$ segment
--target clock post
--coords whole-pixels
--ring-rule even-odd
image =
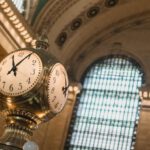
[[[30,140],[34,130],[42,123],[49,121],[52,118],[58,113],[61,112],[65,105],[67,99],[69,83],[67,73],[63,65],[59,62],[51,55],[45,50],[48,48],[48,40],[44,36],[39,39],[36,43],[36,49],[30,48],[26,48],[20,49],[9,54],[0,62],[0,101],[1,105],[0,110],[2,112],[5,119],[5,129],[3,134],[0,140],[0,149],[5,150],[23,150],[25,143]]]

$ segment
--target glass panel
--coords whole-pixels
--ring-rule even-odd
[[[68,136],[66,141],[65,150],[126,150],[130,150],[131,146],[133,146],[133,139],[135,139],[135,135],[134,132],[136,129],[139,116],[140,102],[138,90],[138,87],[140,87],[143,81],[143,73],[137,64],[132,60],[125,57],[115,56],[111,56],[93,64],[86,74],[83,81],[83,88],[82,92],[78,98],[73,114],[69,131]]]
[[[24,3],[25,0],[12,0],[16,7],[19,11],[21,14],[24,10],[24,5],[23,7]]]

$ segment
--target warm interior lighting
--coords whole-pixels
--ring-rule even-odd
[[[23,30],[20,34],[22,35],[26,35],[27,33],[26,29],[24,32]]]
[[[68,100],[73,101],[78,93],[80,93],[81,89],[81,84],[77,83],[73,83],[69,86],[68,91]]]
[[[26,39],[30,37],[31,36],[28,34],[23,37]]]
[[[4,8],[8,7],[8,3],[6,2],[5,2],[1,4],[1,7]]]
[[[11,16],[15,14],[11,11],[7,13],[7,16],[11,17]]]
[[[7,97],[7,102],[10,103],[12,102],[12,99],[9,97]]]
[[[36,44],[36,40],[34,38],[31,43],[34,48]]]
[[[7,99],[7,104],[8,108],[9,108],[11,109],[16,107],[14,105],[11,98],[9,96]]]
[[[150,85],[143,85],[139,90],[139,94],[142,100],[150,100]]]
[[[11,120],[10,123],[13,124],[14,122],[14,120]]]
[[[17,19],[13,21],[13,24],[18,24],[19,22],[19,20]]]
[[[15,40],[20,46],[21,47],[25,47],[25,43],[19,35],[18,32],[17,33],[14,27],[12,27],[12,25],[9,21],[7,17],[4,17],[6,16],[2,13],[0,13],[0,19],[3,24],[4,22],[3,26],[4,25],[6,29],[9,29],[8,33],[9,32],[10,35],[11,33],[11,36],[15,38]],[[7,49],[7,51],[8,53],[12,51],[11,47],[10,49]]]
[[[19,23],[14,26],[17,28],[18,28],[22,27],[22,23]]]
[[[77,83],[73,83],[73,84],[69,86],[68,90],[71,94],[72,93],[78,94],[81,90],[81,85]]]
[[[78,86],[74,86],[73,88],[76,94],[77,94],[81,91],[80,90]]]
[[[20,28],[18,28],[18,32],[19,30],[20,32],[26,29],[23,27]]]
[[[8,108],[11,109],[15,108],[15,106],[11,103],[7,103]]]
[[[32,38],[30,37],[24,40],[28,43],[30,43],[32,40]]]
[[[150,106],[150,101],[148,100],[143,100],[142,103],[142,105],[149,106]]]
[[[148,96],[148,95],[147,91],[144,91],[143,93],[143,97],[147,98]]]
[[[33,39],[30,34],[26,28],[23,24],[21,20],[20,21],[19,17],[13,9],[15,9],[11,7],[11,5],[4,0],[0,0],[0,7],[1,7],[3,12],[9,17],[8,20],[9,18],[8,22],[9,21],[15,25],[14,27],[18,30],[20,35],[24,40],[24,42],[29,43],[31,43]],[[20,45],[24,45],[22,42],[22,40],[20,44]],[[5,27],[6,25],[8,26],[5,21]],[[33,47],[35,44],[32,44]],[[14,34],[13,37],[15,37]]]
[[[71,86],[69,86],[69,90],[68,88],[69,92],[71,92],[73,91],[73,87]]]
[[[10,17],[10,20],[13,21],[17,18],[16,15],[12,15],[14,16]]]
[[[3,4],[5,1],[6,0],[0,0],[0,4]]]
[[[45,115],[45,113],[39,113],[37,114],[39,118],[43,118]]]
[[[70,101],[74,100],[75,95],[73,93],[69,93],[68,96],[68,100],[72,100]]]
[[[8,8],[4,9],[4,12],[8,13],[9,11],[10,13],[11,9],[10,7],[6,7]]]

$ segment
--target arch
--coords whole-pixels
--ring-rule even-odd
[[[74,69],[75,78],[77,81],[81,81],[84,76],[85,72],[87,72],[88,69],[92,66],[93,66],[93,64],[101,59],[117,55],[117,56],[121,56],[126,57],[133,60],[140,66],[141,70],[143,70],[144,73],[145,83],[149,82],[148,81],[148,69],[143,62],[144,62],[139,55],[137,55],[131,52],[134,50],[130,49],[127,52],[126,50],[122,48],[118,50],[118,49],[111,50],[113,49],[111,48],[106,51],[105,49],[105,53],[103,52],[98,53],[98,50],[95,49],[96,53],[93,51],[86,55],[88,56],[86,57],[83,62],[78,61],[78,63],[81,65],[77,65],[79,66],[74,68],[75,70]],[[90,57],[90,61],[89,59]]]
[[[144,83],[146,78],[145,76],[145,72],[143,68],[144,67],[141,61],[135,56],[128,52],[123,51],[123,52],[114,51],[112,54],[108,54],[101,57],[97,59],[88,66],[82,75],[80,79],[80,80],[83,84],[83,81],[85,77],[88,72],[95,64],[105,60],[108,59],[117,58],[121,58],[131,62],[131,63],[139,68],[139,71],[140,69],[142,73],[143,71],[143,83]]]
[[[133,59],[129,57],[122,55],[109,55],[98,60],[89,66],[82,78],[83,88],[82,93],[81,93],[75,106],[73,115],[68,136],[65,147],[65,150],[80,149],[84,149],[103,150],[107,149],[118,150],[118,149],[127,150],[134,149],[135,140],[140,110],[140,101],[138,89],[144,82],[144,73],[140,65]]]

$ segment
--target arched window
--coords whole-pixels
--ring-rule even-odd
[[[143,76],[143,72],[139,65],[132,59],[124,56],[115,56],[117,55],[103,58],[92,64],[85,74],[82,82],[83,86],[82,92],[79,96],[76,103],[73,114],[70,126],[68,135],[65,146],[64,150],[129,150],[134,149],[135,140],[136,134],[136,130],[138,122],[140,110],[140,103],[139,92],[138,88],[143,84],[144,77]]]

